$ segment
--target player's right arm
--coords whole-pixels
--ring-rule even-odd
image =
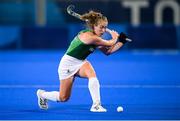
[[[104,46],[108,47],[112,46],[117,42],[119,34],[115,31],[111,31],[111,33],[110,33],[112,37],[112,39],[110,40],[105,40],[100,37],[99,37],[95,35],[91,36],[91,40],[90,44],[94,44],[100,46]]]

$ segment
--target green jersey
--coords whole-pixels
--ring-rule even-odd
[[[92,53],[96,48],[96,45],[91,44],[89,45],[86,44],[81,41],[78,36],[80,33],[89,31],[91,30],[82,30],[72,41],[67,51],[66,50],[66,54],[75,58],[82,60],[86,59],[88,55]]]

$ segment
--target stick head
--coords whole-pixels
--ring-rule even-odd
[[[73,11],[74,8],[75,10],[75,6],[73,5],[69,5],[67,8],[67,10],[68,14],[72,15]]]
[[[81,15],[77,13],[74,11],[75,7],[74,5],[70,5],[67,7],[67,11],[69,15],[76,17],[76,18],[81,20],[84,21],[88,22],[88,19],[84,20],[81,19]]]

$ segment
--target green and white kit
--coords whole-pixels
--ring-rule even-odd
[[[87,32],[91,30],[83,30],[79,32],[79,33],[72,41],[64,56],[62,58],[60,62],[58,70],[59,76],[59,78],[60,80],[69,78],[70,77],[76,73],[85,62],[87,57],[96,49],[96,46],[94,45],[88,45],[84,43],[79,39],[78,35],[83,32]]]

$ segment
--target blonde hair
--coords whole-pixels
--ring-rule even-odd
[[[91,10],[90,12],[89,10],[89,12],[82,15],[81,18],[82,20],[86,21],[86,24],[89,28],[93,29],[94,25],[98,25],[98,23],[100,20],[107,21],[108,23],[107,17],[103,16],[101,13],[97,12]]]

